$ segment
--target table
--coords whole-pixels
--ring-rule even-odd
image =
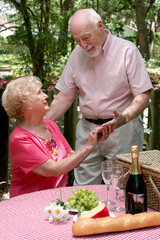
[[[54,222],[50,223],[46,218],[44,212],[44,208],[50,204],[52,200],[60,199],[60,193],[59,189],[51,189],[22,195],[0,202],[0,239],[3,240],[67,240],[74,239],[85,240],[89,239],[124,240],[136,239],[141,240],[156,240],[160,239],[160,227],[154,227],[136,230],[121,232],[101,234],[83,237],[77,237],[73,236],[72,231],[73,218],[74,214],[70,214],[70,218],[67,222],[59,223]],[[62,192],[62,197],[63,201],[66,201],[67,197],[73,194],[73,190],[80,187],[93,189],[99,197],[99,201],[104,202],[106,199],[106,185],[91,185],[89,186],[78,186],[61,188]],[[109,198],[113,201],[115,201],[115,192],[111,186],[109,193]],[[120,205],[124,207],[124,196],[122,190],[120,193]],[[125,214],[122,212],[115,215]],[[148,209],[149,212],[154,210]]]

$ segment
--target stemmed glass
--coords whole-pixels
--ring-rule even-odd
[[[122,166],[117,164],[118,165],[113,166],[112,169],[112,184],[116,192],[116,206],[110,209],[113,211],[116,212],[120,212],[125,210],[125,209],[119,206],[119,192],[123,183],[123,170]]]
[[[108,160],[106,160],[101,163],[101,168],[102,176],[103,180],[107,187],[107,199],[105,203],[108,206],[112,206],[116,203],[111,201],[108,198],[109,185],[111,184],[111,179],[112,169],[112,165],[113,167],[112,161]]]

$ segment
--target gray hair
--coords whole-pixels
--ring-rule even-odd
[[[88,12],[88,18],[89,22],[91,22],[94,26],[95,24],[95,28],[97,28],[97,25],[98,21],[102,21],[101,17],[100,16],[93,8],[88,8],[90,9],[80,9],[83,10],[87,10]],[[72,18],[74,15],[74,13],[70,18],[68,22],[68,28],[70,32],[70,26]],[[80,11],[79,9],[78,11]]]
[[[23,120],[24,118],[24,112],[26,108],[30,105],[32,93],[33,93],[33,86],[38,85],[41,89],[42,85],[42,84],[39,78],[34,76],[32,76],[28,75],[30,76],[25,76],[12,80],[8,83],[4,92],[2,96],[2,105],[9,116],[13,118]]]

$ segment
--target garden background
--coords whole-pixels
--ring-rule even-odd
[[[143,116],[145,131],[144,150],[156,149],[160,149],[160,0],[77,0],[0,0],[0,93],[2,94],[8,81],[17,77],[27,74],[32,74],[37,76],[42,80],[44,90],[49,96],[49,105],[57,93],[55,89],[55,85],[64,68],[66,62],[71,52],[76,45],[74,40],[68,30],[68,21],[71,15],[77,10],[83,8],[93,8],[99,13],[103,20],[106,28],[110,29],[113,35],[129,40],[135,43],[139,49],[144,59],[148,71],[155,89],[151,95],[149,107],[144,111]],[[10,184],[11,172],[10,159],[8,151],[8,138],[16,123],[14,119],[9,119],[0,104],[0,192],[2,197],[7,192]],[[74,150],[75,144],[75,129],[77,121],[81,116],[78,105],[78,95],[76,100],[68,111],[57,122],[62,132]],[[74,176],[71,170],[68,179],[68,185],[72,185]]]

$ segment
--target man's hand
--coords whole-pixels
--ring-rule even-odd
[[[114,132],[114,129],[119,127],[125,124],[126,122],[126,118],[125,114],[121,113],[118,113],[115,109],[113,112],[114,116],[112,120],[108,122],[103,124],[101,127],[101,128],[105,128],[104,127],[108,129],[108,134],[110,134]]]
[[[106,140],[109,136],[109,128],[107,127],[98,127],[94,129],[97,131],[97,141],[102,141]]]

